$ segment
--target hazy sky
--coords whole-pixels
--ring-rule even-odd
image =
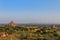
[[[11,21],[12,20],[18,23],[59,23],[60,25],[60,0],[0,0],[0,23],[7,23]]]

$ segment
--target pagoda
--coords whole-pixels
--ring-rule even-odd
[[[15,24],[12,20],[8,25],[9,26],[16,26],[16,22]]]

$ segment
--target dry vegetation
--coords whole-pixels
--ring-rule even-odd
[[[22,27],[19,26],[13,27],[12,26],[8,27],[9,26],[0,27],[0,40],[60,40],[60,28],[58,31],[58,27],[52,27],[54,26],[50,27],[46,26],[48,27],[44,26],[46,27],[43,26],[40,26],[36,25],[38,26],[32,25],[28,25],[30,26],[25,25],[24,27],[20,26]]]

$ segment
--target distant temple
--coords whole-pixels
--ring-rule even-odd
[[[53,25],[53,29],[57,29],[57,26],[55,25]]]
[[[12,20],[8,25],[9,26],[16,26],[16,22],[15,24]]]

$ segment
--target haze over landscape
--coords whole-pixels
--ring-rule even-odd
[[[17,23],[38,23],[42,24],[40,23],[53,24],[60,24],[60,0],[0,0],[0,23],[7,23],[11,21],[12,20],[16,22]]]

